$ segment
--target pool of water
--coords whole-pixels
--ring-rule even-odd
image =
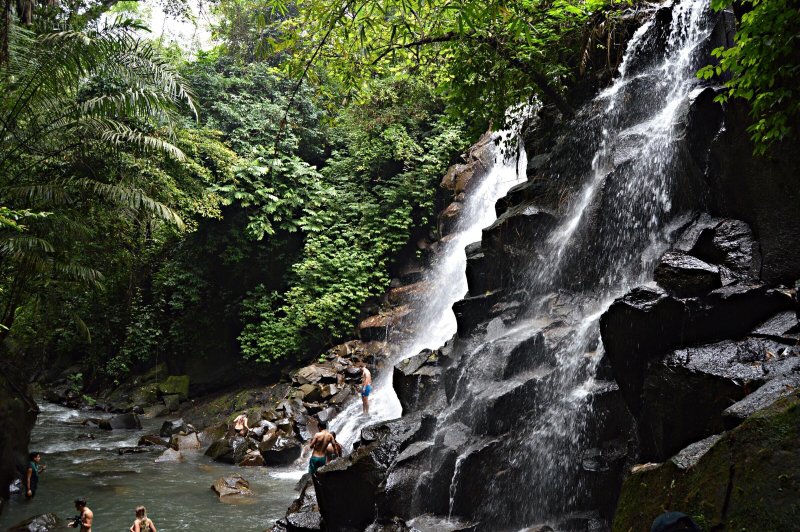
[[[243,468],[215,462],[200,452],[184,452],[185,461],[181,463],[154,463],[160,452],[119,455],[119,447],[135,446],[141,435],[157,433],[164,419],[142,419],[143,430],[105,430],[81,425],[81,421],[96,414],[44,403],[31,437],[30,450],[42,452],[42,463],[48,467],[41,475],[37,494],[33,501],[26,501],[23,494],[12,494],[9,503],[0,518],[1,531],[29,517],[44,513],[54,513],[65,520],[76,514],[72,501],[79,496],[85,497],[95,516],[95,531],[127,531],[134,520],[134,507],[144,505],[160,532],[187,530],[263,531],[284,515],[287,507],[298,494],[293,490],[303,471],[303,463],[285,468],[253,467]],[[239,472],[249,483],[255,495],[228,503],[221,502],[210,487],[216,478]]]

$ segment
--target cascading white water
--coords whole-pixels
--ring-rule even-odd
[[[506,194],[511,187],[525,180],[526,156],[521,146],[516,146],[504,156],[500,148],[508,143],[516,144],[516,132],[504,132],[493,136],[498,143],[496,148],[495,163],[474,189],[467,194],[463,210],[457,222],[453,237],[447,241],[423,279],[433,290],[422,295],[423,300],[410,325],[415,334],[391,348],[390,362],[395,363],[414,355],[426,348],[434,349],[442,345],[455,334],[457,326],[456,319],[452,311],[452,305],[467,293],[467,283],[464,274],[466,266],[465,248],[468,244],[481,240],[481,231],[496,219],[495,203]],[[393,388],[391,371],[385,371],[375,379],[374,390],[370,397],[370,416],[363,416],[361,401],[353,402],[332,422],[332,430],[336,431],[338,440],[348,449],[358,437],[360,429],[366,424],[397,418],[401,415],[401,407]]]
[[[458,425],[472,431],[452,453],[436,449],[431,460],[434,481],[437,469],[450,476],[450,514],[493,523],[496,528],[552,520],[579,507],[587,497],[581,465],[587,421],[590,417],[595,369],[603,354],[598,331],[598,318],[615,298],[650,278],[654,262],[666,248],[682,214],[675,206],[682,165],[675,128],[697,83],[698,53],[711,32],[706,1],[687,0],[673,5],[664,47],[652,47],[656,25],[665,21],[652,20],[637,31],[629,43],[617,79],[577,118],[571,137],[580,140],[594,134],[595,153],[586,153],[592,164],[583,166],[583,161],[561,161],[562,169],[573,173],[586,166],[590,168],[573,200],[560,213],[558,223],[538,250],[538,258],[529,269],[527,279],[512,286],[507,292],[527,292],[527,310],[508,329],[496,318],[486,330],[465,342],[454,357],[460,371],[446,411],[439,413],[436,442],[446,442],[446,434]],[[544,339],[545,353],[538,351],[524,368],[510,373],[510,352],[540,333]],[[508,407],[517,415],[515,430],[490,417],[509,416]],[[435,511],[421,501],[420,511]],[[582,120],[593,123],[591,127],[580,127]],[[482,499],[479,508],[473,502],[477,495]]]

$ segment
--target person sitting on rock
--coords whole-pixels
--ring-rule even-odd
[[[75,528],[80,527],[80,532],[91,532],[93,521],[93,512],[88,508],[86,499],[82,498],[77,498],[74,502],[76,510],[78,510],[79,514],[75,520],[68,524],[68,527]]]
[[[342,446],[336,439],[336,434],[333,430],[329,433],[333,436],[333,441],[327,445],[326,454],[327,463],[329,463],[335,459],[341,457],[343,452]]]
[[[40,464],[41,456],[39,452],[33,452],[29,454],[29,464],[27,468],[25,477],[26,497],[28,500],[35,496],[37,490],[40,473],[46,469],[46,465]]]
[[[135,510],[135,514],[136,518],[130,528],[130,532],[158,532],[153,522],[146,514],[146,506],[138,506]]]
[[[327,431],[327,423],[320,420],[318,424],[319,430],[312,438],[308,444],[312,451],[312,455],[309,462],[309,466],[308,470],[310,474],[315,474],[319,468],[323,467],[327,462],[326,452],[329,445],[336,440],[331,433]]]
[[[372,390],[372,380],[371,373],[362,360],[358,364],[362,377],[360,389],[362,398],[363,415],[369,415],[369,400],[368,398]]]
[[[241,414],[234,419],[234,431],[239,435],[243,437],[247,435],[249,431],[248,420],[247,413],[243,411]]]

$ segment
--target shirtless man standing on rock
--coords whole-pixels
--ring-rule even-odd
[[[312,450],[312,455],[309,462],[309,472],[315,474],[317,470],[325,465],[327,461],[327,457],[326,453],[328,445],[335,442],[335,438],[331,433],[327,431],[327,423],[321,420],[318,424],[319,430],[312,438],[309,442],[309,446]]]
[[[372,380],[371,373],[362,360],[359,364],[359,368],[361,369],[362,382],[361,380],[361,391],[363,411],[363,415],[369,415],[369,400],[368,398],[372,390]]]

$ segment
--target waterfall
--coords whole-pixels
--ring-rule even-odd
[[[496,142],[494,164],[477,185],[466,196],[463,210],[456,224],[452,237],[446,240],[423,278],[423,282],[437,289],[422,294],[419,308],[414,314],[409,328],[415,333],[391,346],[390,368],[399,361],[414,355],[426,348],[434,349],[443,344],[455,334],[457,325],[451,306],[467,293],[467,283],[464,274],[466,263],[465,249],[468,244],[480,240],[481,230],[496,220],[495,203],[513,186],[525,180],[526,157],[522,146],[518,144],[518,131],[510,130],[494,134],[489,142]],[[357,438],[363,425],[401,417],[401,407],[392,385],[392,374],[390,370],[377,375],[370,398],[370,416],[363,416],[361,402],[352,402],[332,423],[332,430],[336,431],[338,440],[348,449]],[[515,123],[521,124],[525,114],[520,112],[513,119]],[[514,149],[502,149],[511,145]]]
[[[695,75],[713,24],[704,0],[687,0],[653,11],[653,16],[630,40],[616,79],[578,114],[545,175],[557,185],[560,176],[570,175],[577,183],[570,199],[557,205],[549,233],[530,243],[531,257],[525,272],[504,289],[506,301],[516,301],[523,308],[510,319],[496,317],[454,346],[446,376],[447,407],[439,413],[428,470],[417,482],[421,493],[441,493],[440,497],[422,496],[414,499],[412,513],[434,513],[480,521],[487,530],[547,522],[559,524],[572,512],[592,507],[589,479],[598,462],[589,455],[593,400],[609,384],[596,375],[603,356],[597,320],[611,302],[632,287],[649,281],[653,266],[690,209],[697,206],[701,195],[681,181],[688,170],[682,153],[680,128],[692,91],[699,85]],[[566,157],[573,145],[592,146],[592,150]],[[431,333],[419,347],[432,347],[437,337]],[[437,283],[456,283],[449,277],[442,277]]]

